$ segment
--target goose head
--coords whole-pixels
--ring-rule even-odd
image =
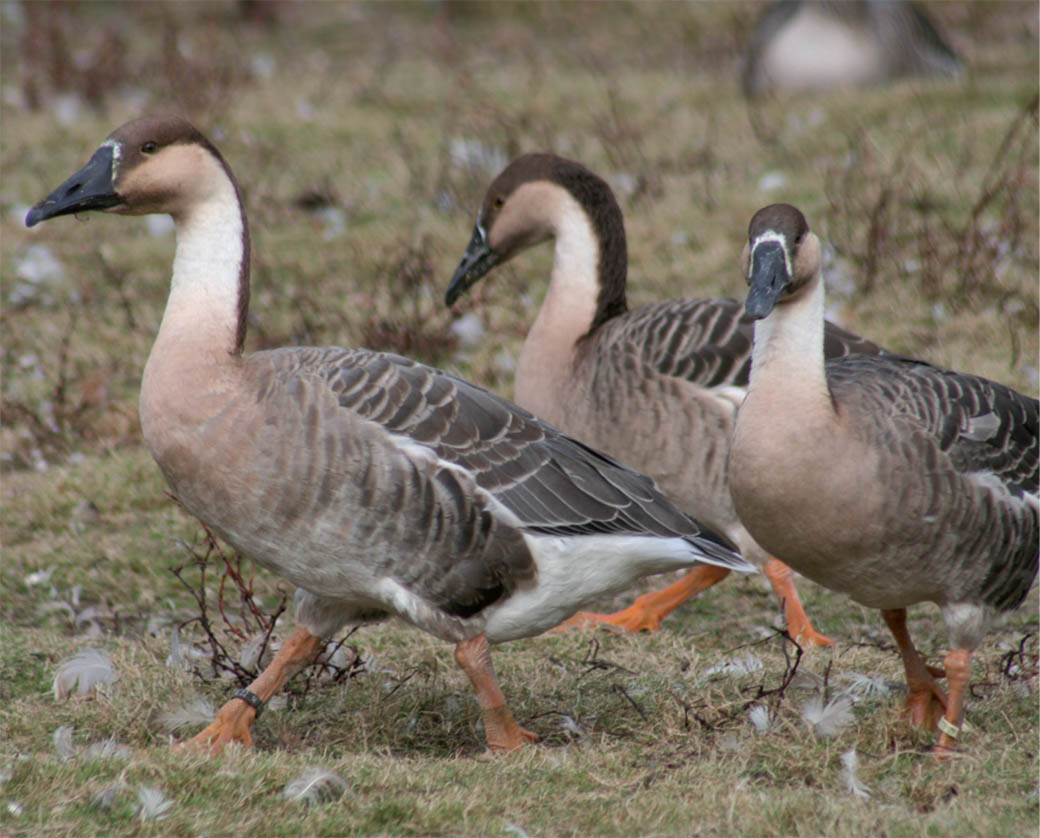
[[[566,238],[565,249],[583,250],[587,241],[595,252],[589,255],[593,282],[601,287],[611,310],[623,310],[627,257],[623,217],[612,191],[606,182],[580,164],[550,153],[529,153],[516,158],[491,183],[480,207],[472,237],[447,289],[445,299],[448,307],[493,268],[528,248],[556,237],[558,249]]]
[[[446,302],[450,307],[464,293],[498,264],[506,262],[519,252],[548,240],[554,233],[548,208],[560,201],[563,188],[557,181],[556,169],[570,162],[551,154],[531,153],[516,158],[494,180],[489,187],[479,210],[472,238],[454,274],[446,294]]]
[[[763,319],[777,306],[797,298],[820,271],[820,244],[816,234],[812,233],[804,216],[797,208],[788,204],[774,204],[761,209],[752,217],[748,231],[748,240],[742,253],[742,266],[749,288],[745,306],[746,313],[753,319]]]
[[[205,201],[209,193],[231,178],[226,163],[209,141],[188,120],[175,116],[148,116],[128,122],[113,132],[94,153],[87,164],[31,209],[25,219],[29,228],[49,218],[87,211],[102,211],[134,215],[153,213],[167,213],[179,220],[196,202]],[[223,169],[224,176],[213,177],[216,168]]]
[[[193,332],[199,341],[239,355],[243,346],[249,297],[249,234],[240,194],[229,166],[211,142],[188,121],[178,116],[145,116],[122,125],[105,140],[82,169],[74,174],[28,212],[25,223],[30,227],[50,218],[87,211],[102,211],[128,215],[159,213],[171,215],[177,227],[177,249],[174,261],[170,295],[159,336],[180,343],[178,336]],[[199,329],[201,311],[212,329]]]

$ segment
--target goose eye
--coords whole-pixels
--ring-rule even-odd
[[[493,205],[495,209],[501,208],[504,204],[504,198],[501,196],[497,196],[494,200]]]
[[[152,141],[148,141],[143,144],[140,148],[141,153],[149,154],[153,153],[157,150],[158,146],[156,142]]]

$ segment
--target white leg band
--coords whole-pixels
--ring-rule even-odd
[[[941,717],[938,722],[937,726],[940,731],[955,740],[959,735],[960,729],[947,720],[945,717]]]

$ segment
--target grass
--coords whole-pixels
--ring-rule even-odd
[[[580,160],[613,182],[627,216],[632,304],[674,296],[741,294],[737,258],[750,214],[774,199],[797,203],[830,246],[831,313],[846,326],[893,349],[994,378],[1036,395],[1038,343],[1037,23],[1033,4],[939,3],[934,11],[972,70],[960,84],[913,85],[746,107],[736,94],[736,54],[758,5],[282,4],[274,21],[250,20],[236,4],[30,4],[7,4],[0,39],[2,345],[0,349],[0,535],[0,834],[44,834],[863,835],[1029,834],[1037,820],[1037,595],[990,635],[976,657],[964,757],[939,764],[923,753],[933,739],[904,724],[899,692],[865,698],[853,707],[854,721],[832,738],[817,738],[801,717],[801,704],[823,689],[832,697],[853,672],[901,683],[899,660],[877,614],[803,581],[807,611],[837,647],[807,654],[781,694],[791,663],[775,633],[777,608],[762,579],[730,581],[677,611],[656,635],[631,637],[590,630],[511,643],[494,651],[499,677],[521,723],[542,735],[543,744],[500,759],[487,759],[472,691],[442,642],[392,623],[350,636],[366,666],[338,685],[312,673],[256,725],[257,748],[212,759],[170,751],[162,714],[198,695],[220,704],[234,686],[200,665],[202,677],[167,666],[172,625],[198,613],[194,598],[170,570],[183,566],[190,582],[202,529],[175,506],[142,443],[135,411],[140,374],[165,304],[173,237],[145,220],[91,216],[25,231],[23,211],[77,168],[111,129],[144,110],[181,109],[219,144],[244,185],[253,238],[254,285],[248,348],[296,343],[381,345],[444,366],[508,396],[514,358],[542,294],[550,253],[534,251],[501,270],[458,307],[481,318],[487,335],[478,349],[457,346],[441,299],[488,181],[517,152],[548,148]],[[121,677],[92,698],[57,701],[49,689],[59,661],[86,645],[107,649]],[[308,808],[282,799],[283,786],[313,763],[341,774],[350,790],[335,802]],[[947,642],[936,608],[914,608],[910,625],[922,651],[937,663]],[[841,777],[841,755],[855,747],[869,798],[852,796]],[[140,787],[157,787],[172,803],[159,821],[138,815]],[[254,593],[267,614],[287,592],[278,580],[258,574]],[[751,653],[763,666],[744,675],[707,674],[713,666]],[[112,737],[133,750],[124,758],[89,757],[85,747]],[[747,718],[753,701],[773,710],[772,729],[759,735]],[[72,725],[73,757],[61,759],[52,737],[60,726]],[[232,656],[242,642],[215,620]],[[60,268],[34,273],[28,265],[50,256]],[[205,648],[197,625],[182,638]]]

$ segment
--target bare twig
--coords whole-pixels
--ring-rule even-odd
[[[630,675],[636,675],[637,673],[618,664],[598,658],[600,647],[599,641],[594,637],[590,639],[589,646],[585,656],[580,663],[587,668],[580,678],[594,671],[601,670],[613,670],[623,672]]]
[[[1038,640],[1037,633],[1031,631],[1026,633],[1020,638],[1017,648],[1009,651],[1000,658],[1000,672],[1006,680],[1026,680],[1036,677],[1040,672],[1040,657],[1037,650]]]
[[[204,550],[184,544],[198,572],[198,582],[193,584],[184,575],[185,565],[170,569],[190,593],[196,604],[197,614],[180,624],[180,629],[196,623],[201,630],[209,650],[210,672],[205,673],[194,667],[194,674],[202,680],[209,680],[218,673],[228,673],[242,686],[246,686],[258,676],[278,622],[287,609],[287,596],[283,594],[272,611],[265,610],[254,594],[253,575],[242,573],[244,557],[237,553],[230,557],[205,524]],[[333,659],[356,629],[355,628],[317,657],[315,661],[295,676],[296,690],[302,697],[319,684],[340,683],[366,670],[358,648],[348,645],[352,653],[344,666],[333,663]],[[219,635],[211,620],[211,599],[210,564],[217,556],[223,564],[223,571],[216,585],[216,606],[224,625],[224,639]],[[241,655],[233,654],[226,642],[228,636],[242,644],[255,637],[262,632],[255,665],[247,667],[241,663]],[[230,615],[232,590],[238,593],[238,622]]]
[[[690,729],[689,719],[691,717],[700,724],[702,729],[709,731],[715,729],[717,725],[709,721],[696,711],[694,707],[673,690],[669,689],[668,692],[680,705],[683,709],[683,727],[686,731]]]
[[[738,646],[733,651],[752,646],[756,646],[770,641],[777,637],[783,638],[782,649],[785,659],[785,669],[778,686],[767,690],[763,682],[755,687],[756,694],[743,705],[742,711],[764,698],[770,696],[775,696],[777,706],[782,702],[786,691],[795,677],[804,652],[801,646],[787,631],[778,629],[774,634],[760,640]],[[788,648],[788,642],[795,648],[794,660],[792,661]]]
[[[392,697],[396,692],[416,675],[420,675],[429,676],[424,668],[420,667],[415,667],[397,680],[395,684],[381,700],[380,703],[384,703]]]
[[[644,722],[648,722],[648,717],[641,707],[625,689],[620,683],[614,683],[611,688],[615,692],[621,695],[630,703],[640,716]]]

